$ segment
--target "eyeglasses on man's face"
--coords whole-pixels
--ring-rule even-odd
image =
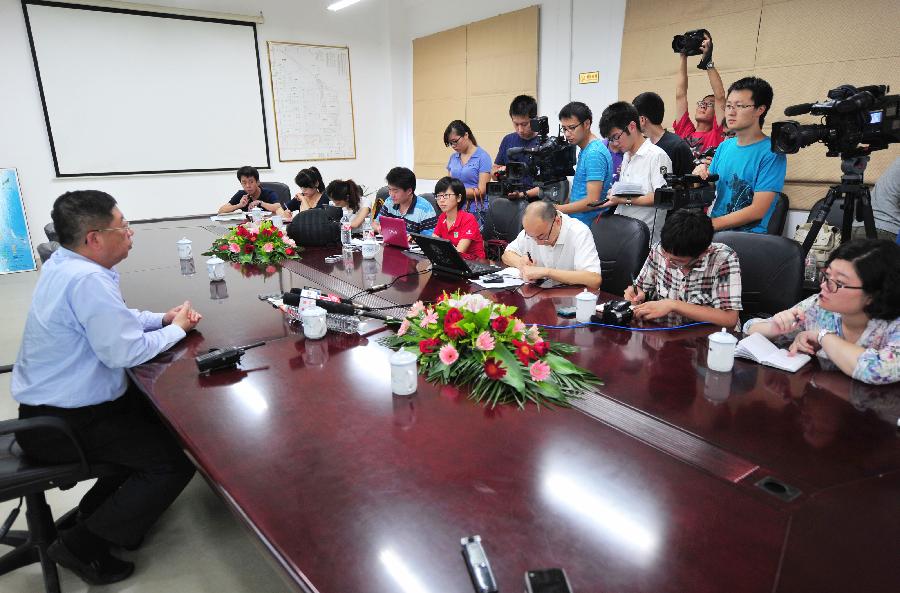
[[[755,105],[753,104],[729,103],[725,103],[725,111],[741,111],[746,109],[755,107]]]
[[[714,107],[714,102],[699,100],[696,104],[698,108],[704,109],[708,109]]]
[[[832,278],[829,273],[829,269],[827,269],[823,272],[820,284],[824,286],[829,293],[834,293],[841,289],[847,289],[862,290],[863,286],[850,286],[843,283]]]
[[[555,224],[560,219],[557,215],[551,223],[548,229],[544,234],[538,235],[534,237],[535,241],[541,242],[545,242],[549,241]]]
[[[561,127],[565,130],[571,132],[573,132],[584,124],[584,122],[579,122],[578,124],[566,125],[562,125],[561,123]]]
[[[87,232],[96,232],[119,231],[125,231],[126,233],[132,231],[132,229],[129,222],[123,220],[123,226],[117,227],[110,227],[97,229],[93,229]]]
[[[608,138],[610,144],[614,144],[618,142],[622,135],[627,133],[627,130],[623,130],[615,134],[610,135]]]

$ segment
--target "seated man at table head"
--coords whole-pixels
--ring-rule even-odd
[[[886,384],[900,381],[900,245],[884,239],[856,239],[843,244],[830,255],[820,285],[820,292],[767,320],[751,319],[744,324],[744,333],[760,333],[769,338],[784,337],[793,340],[789,352],[801,352],[817,356],[821,365],[827,370],[838,369],[857,380],[872,384]]]
[[[433,236],[449,240],[464,259],[472,260],[486,257],[483,238],[478,227],[478,222],[473,214],[464,210],[467,198],[465,185],[459,180],[448,176],[442,178],[435,184],[434,195],[441,213],[438,217]]]
[[[52,560],[93,584],[111,583],[129,577],[135,565],[112,556],[110,546],[137,547],[148,530],[192,478],[194,467],[135,385],[128,380],[126,369],[145,363],[183,338],[202,318],[187,301],[163,314],[126,308],[119,287],[119,274],[112,268],[128,256],[134,232],[109,194],[88,190],[65,193],[54,202],[52,216],[61,246],[41,269],[11,382],[11,394],[19,403],[19,417],[53,416],[66,420],[81,445],[89,463],[110,463],[121,467],[122,473],[98,479],[80,502],[77,523],[62,532],[47,552]],[[79,460],[68,438],[56,430],[40,429],[19,433],[16,440],[29,457],[47,463],[71,463]]]
[[[373,223],[373,228],[377,234],[381,232],[380,219],[384,217],[402,218],[406,221],[407,232],[431,235],[437,221],[437,214],[429,202],[415,195],[416,181],[415,175],[410,169],[403,167],[396,167],[387,172],[386,179],[389,194]]]
[[[637,318],[652,320],[674,314],[697,321],[705,321],[720,327],[735,328],[738,324],[742,290],[739,260],[735,252],[726,245],[712,242],[714,232],[711,219],[700,210],[677,210],[670,215],[662,229],[660,242],[653,247],[636,281],[636,286],[628,286],[623,296],[634,305],[634,313]]]
[[[602,283],[600,262],[591,230],[588,226],[556,210],[554,204],[548,201],[541,200],[528,204],[523,217],[523,229],[512,243],[508,245],[502,257],[503,264],[519,269],[522,279],[531,282],[548,279],[557,284],[582,285],[593,290],[599,288]]]
[[[281,206],[274,191],[260,187],[258,170],[250,165],[239,168],[236,175],[243,189],[235,193],[230,200],[219,208],[218,213],[225,214],[239,210],[246,211],[258,207],[275,213]]]

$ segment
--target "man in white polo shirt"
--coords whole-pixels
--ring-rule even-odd
[[[522,279],[532,282],[548,279],[558,284],[583,285],[591,289],[598,289],[602,281],[600,262],[590,227],[558,211],[552,203],[547,201],[537,201],[528,205],[523,216],[523,229],[512,243],[508,245],[501,259],[508,266],[519,268]]]
[[[667,172],[672,172],[672,161],[663,149],[643,137],[639,123],[640,116],[632,104],[621,101],[612,104],[605,109],[601,117],[599,126],[601,134],[609,140],[610,147],[622,151],[624,156],[618,181],[640,184],[642,196],[636,197],[626,197],[609,194],[609,205],[617,205],[616,213],[644,221],[651,231],[651,242],[656,243],[659,239],[665,216],[665,211],[653,208],[655,190],[666,184],[660,169],[665,166]]]

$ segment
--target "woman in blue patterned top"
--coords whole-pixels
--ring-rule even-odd
[[[872,384],[886,384],[900,381],[900,268],[900,245],[886,240],[854,240],[843,244],[831,254],[823,274],[820,293],[767,320],[753,319],[744,324],[744,333],[758,332],[769,338],[783,336],[794,339],[789,349],[791,353],[801,352],[817,356],[825,370],[837,368],[855,379]]]
[[[487,206],[486,192],[492,166],[492,160],[489,154],[483,149],[479,147],[472,131],[466,123],[460,120],[454,120],[449,124],[444,133],[443,138],[445,145],[455,150],[448,160],[446,168],[449,176],[461,180],[466,189],[466,211],[473,212],[477,209],[475,202],[477,198],[484,198],[484,206]]]

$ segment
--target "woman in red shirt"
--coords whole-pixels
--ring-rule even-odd
[[[434,196],[441,211],[434,232],[434,236],[450,240],[462,257],[469,260],[485,258],[484,243],[475,216],[463,209],[466,203],[466,190],[464,185],[460,180],[450,177],[442,177],[435,185]]]

